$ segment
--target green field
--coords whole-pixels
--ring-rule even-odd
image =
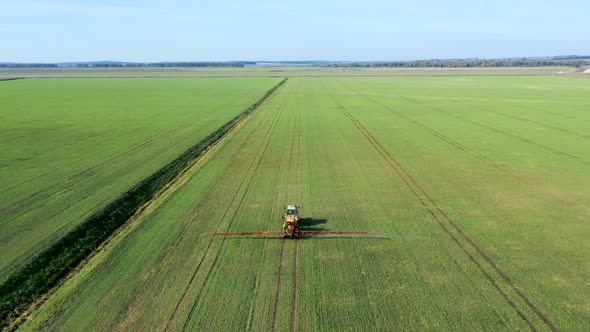
[[[147,211],[121,231],[82,268],[33,313],[21,330],[357,330],[489,330],[590,331],[590,226],[590,80],[544,76],[461,76],[453,77],[339,77],[291,78],[238,130],[232,132]],[[37,236],[45,227],[55,234],[117,193],[103,179],[115,179],[120,192],[154,168],[222,123],[217,109],[228,109],[221,114],[235,114],[278,82],[274,79],[244,79],[153,80],[61,80],[0,82],[0,94],[16,100],[22,89],[46,95],[27,100],[62,128],[81,129],[52,142],[56,131],[42,131],[27,120],[26,104],[2,114],[11,124],[31,127],[26,136],[22,129],[3,136],[6,160],[13,160],[25,146],[39,156],[2,169],[16,193],[3,196],[18,200],[51,185],[53,191],[43,209],[62,213],[41,226],[31,222],[22,233]],[[214,238],[201,236],[218,231],[280,230],[283,207],[290,202],[302,205],[303,228],[379,232],[384,238],[318,237],[295,241],[270,238]],[[64,172],[23,185],[14,185],[49,170]],[[87,166],[110,157],[115,160],[96,171],[80,172]],[[64,107],[64,103],[87,106],[86,116],[68,117],[78,107]],[[103,175],[81,183],[69,181],[96,172]],[[167,133],[153,146],[141,146],[148,138]],[[140,109],[151,114],[142,118],[130,111]],[[91,108],[88,94],[103,106]],[[2,264],[6,258],[16,257],[17,252],[2,253]],[[67,186],[71,196],[62,197],[60,186]],[[11,238],[2,233],[2,246],[14,251],[5,241]],[[105,141],[111,143],[109,153],[101,152]],[[152,94],[167,87],[175,93]],[[58,207],[75,199],[65,211]],[[2,131],[11,130],[3,120]],[[16,227],[4,221],[1,227]]]
[[[255,79],[221,79],[199,80],[167,79],[118,79],[21,80],[0,82],[0,99],[2,103],[0,129],[2,136],[0,143],[0,249],[0,283],[4,280],[28,259],[58,239],[93,213],[238,114],[259,98],[279,80],[270,78]]]

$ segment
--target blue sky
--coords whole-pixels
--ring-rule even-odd
[[[289,60],[396,60],[479,57],[483,58],[572,54],[590,54],[590,0],[534,1],[530,0],[466,1],[351,1],[223,1],[129,0],[125,1],[69,0],[0,0],[0,62],[46,62],[108,60],[138,61]]]

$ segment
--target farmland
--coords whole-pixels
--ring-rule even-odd
[[[509,67],[487,68],[348,68],[310,67],[263,67],[237,68],[200,68],[180,67],[158,68],[0,68],[0,79],[13,78],[123,78],[137,77],[141,78],[150,77],[244,77],[280,76],[339,76],[434,76],[489,75],[570,75],[579,74],[579,70],[575,68],[562,66],[554,67]]]
[[[220,79],[187,81],[178,79],[134,80],[75,79],[69,80],[23,80],[2,82],[0,97],[2,104],[0,129],[2,133],[0,168],[1,181],[0,197],[0,283],[34,255],[47,247],[99,209],[245,109],[277,82],[277,78],[257,79]]]
[[[154,201],[153,206],[127,225],[32,314],[21,330],[234,330],[590,330],[589,296],[590,252],[588,220],[590,216],[590,113],[590,81],[566,77],[532,76],[489,77],[461,76],[457,77],[341,77],[291,78],[242,125],[231,133],[185,173],[175,186]],[[80,152],[106,154],[82,159],[85,166],[109,156],[137,156],[132,162],[115,158],[99,172],[104,178],[67,185],[73,206],[41,227],[60,232],[141,178],[249,105],[278,81],[271,79],[236,78],[187,80],[109,80],[109,96],[124,88],[142,91],[164,84],[178,89],[174,96],[163,94],[150,103],[148,93],[141,109],[153,115],[130,119],[129,92],[111,100],[94,95],[109,115],[96,122],[94,114],[64,123],[86,132],[100,124],[103,129],[96,134],[116,148],[100,153],[103,144],[90,138],[40,161],[21,161],[6,178],[16,183],[66,163],[61,173],[37,181],[6,197],[23,197],[53,183],[82,169]],[[309,229],[377,231],[383,238],[321,237],[291,241],[269,238],[214,238],[201,236],[217,231],[279,230],[283,205],[293,202],[302,205],[302,227]],[[38,152],[50,149],[52,135],[35,130],[20,138],[20,148],[38,143]],[[73,87],[102,85],[103,80],[57,80],[50,86],[63,94]],[[39,108],[55,119],[66,121],[62,108]],[[134,146],[168,130],[174,131],[151,145]],[[118,188],[105,188],[105,177],[117,179]],[[225,121],[215,112],[221,108],[228,109]],[[14,112],[12,119],[26,121],[22,112]],[[17,154],[18,144],[12,143],[9,158]],[[24,80],[9,84],[48,84]],[[54,192],[47,199],[63,199]],[[46,91],[49,102],[56,91]],[[121,131],[104,134],[114,126]],[[164,106],[175,113],[161,113]],[[2,253],[2,260],[15,256]],[[179,125],[191,126],[183,132]]]

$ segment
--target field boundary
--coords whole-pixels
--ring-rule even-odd
[[[141,181],[102,209],[96,212],[59,240],[33,258],[19,270],[6,280],[0,287],[0,328],[5,329],[34,303],[57,286],[119,228],[138,212],[144,205],[156,197],[158,193],[173,181],[189,167],[213,145],[223,138],[226,134],[254,111],[281,86],[286,82],[288,78],[284,78],[255,102],[235,117],[151,175]]]

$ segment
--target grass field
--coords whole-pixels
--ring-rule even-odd
[[[0,283],[36,253],[45,248],[81,222],[91,214],[197,142],[245,109],[279,80],[269,78],[255,79],[217,79],[203,80],[159,79],[107,80],[103,79],[41,80],[24,80],[0,82],[1,117],[0,166],[1,185],[0,196]]]
[[[21,330],[279,330],[554,330],[575,331],[590,330],[590,241],[590,154],[590,80],[562,77],[418,77],[292,78],[247,121],[187,172],[176,189],[159,198],[151,209],[125,228],[36,311]],[[301,204],[304,228],[379,232],[385,238],[310,238],[297,241],[255,238],[210,238],[201,235],[219,231],[274,230],[281,228],[280,214],[287,202]],[[188,119],[168,115],[165,119],[187,124]],[[166,143],[182,141],[177,137],[162,139]]]

